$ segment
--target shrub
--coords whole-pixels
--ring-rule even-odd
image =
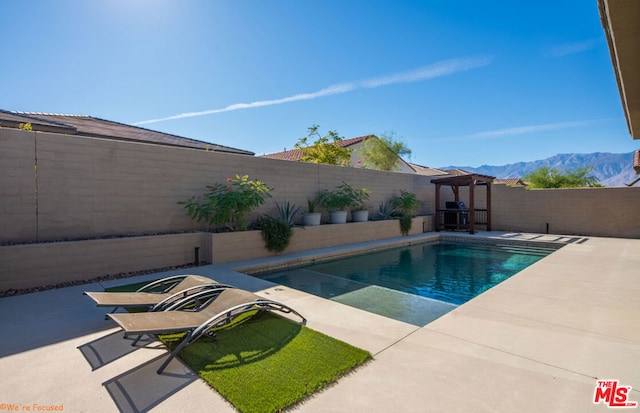
[[[282,219],[275,218],[268,216],[263,216],[259,218],[257,225],[261,231],[261,235],[265,243],[265,248],[270,251],[278,253],[284,251],[290,243],[290,240],[293,234],[292,228],[290,224]]]
[[[350,207],[357,209],[366,209],[364,204],[369,198],[369,192],[366,188],[356,189],[352,188],[348,183],[343,182],[332,191],[324,191],[319,196],[319,203],[330,212],[335,211],[344,210]]]
[[[210,190],[201,197],[194,196],[187,200],[177,203],[188,209],[188,214],[198,222],[204,221],[215,226],[223,226],[233,231],[247,229],[249,215],[253,209],[263,204],[266,198],[271,196],[269,187],[263,182],[256,180],[249,180],[248,175],[240,176],[236,174],[236,178],[228,178],[226,184],[217,183],[206,187]]]
[[[418,211],[422,204],[422,200],[421,202],[414,193],[402,189],[399,196],[392,198],[391,203],[392,207],[395,208],[396,212],[400,219],[400,227],[402,235],[408,235],[411,228],[413,215]]]

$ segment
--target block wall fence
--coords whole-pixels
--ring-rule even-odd
[[[234,256],[231,249],[207,235],[208,226],[193,222],[177,202],[205,192],[206,186],[236,175],[247,175],[265,182],[273,189],[272,196],[254,215],[275,213],[275,203],[288,201],[306,207],[306,199],[343,181],[355,187],[366,187],[371,191],[370,212],[375,214],[378,203],[398,194],[401,188],[416,193],[424,203],[419,215],[424,217],[426,231],[433,229],[431,216],[435,213],[435,187],[431,182],[434,177],[287,161],[130,142],[0,128],[0,289],[21,288],[124,272],[192,263],[194,246],[202,249],[202,260],[219,263],[220,257]],[[596,188],[552,190],[527,190],[523,188],[493,185],[491,190],[493,230],[611,237],[640,238],[640,188]],[[341,240],[357,242],[361,240],[343,235],[337,238],[325,229],[316,231],[319,238],[311,241],[303,234],[295,234],[289,252],[336,244]],[[396,231],[370,225],[360,229],[363,240],[397,236]],[[150,238],[96,239],[106,237],[182,233],[157,237],[150,242]],[[484,187],[476,190],[476,208],[486,208]],[[442,203],[453,199],[453,192],[444,186],[441,190]],[[461,200],[468,202],[468,192],[461,188]],[[266,254],[259,245],[252,254]],[[91,241],[61,242],[60,241],[95,238]],[[250,249],[245,246],[242,259]]]
[[[208,230],[207,224],[194,222],[178,202],[206,192],[206,186],[240,174],[263,181],[272,189],[271,196],[253,215],[276,213],[275,204],[290,201],[306,208],[306,199],[325,189],[330,189],[344,181],[357,188],[365,187],[371,191],[370,212],[377,210],[378,202],[398,194],[401,188],[414,192],[425,202],[419,215],[431,214],[435,208],[433,186],[428,179],[415,175],[285,161],[224,153],[102,139],[7,129],[0,129],[0,194],[2,201],[0,220],[0,242],[26,242],[86,238],[117,235],[166,233],[182,231]]]

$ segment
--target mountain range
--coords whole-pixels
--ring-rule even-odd
[[[521,178],[526,174],[542,167],[549,167],[561,170],[570,170],[580,167],[593,167],[592,174],[596,176],[603,186],[614,187],[624,186],[638,177],[633,168],[633,162],[634,152],[624,153],[607,153],[598,152],[587,154],[560,154],[541,160],[526,162],[520,162],[499,166],[482,165],[478,167],[464,166],[445,166],[437,169],[458,169],[499,178]]]

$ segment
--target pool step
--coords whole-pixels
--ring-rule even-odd
[[[378,286],[371,285],[332,298],[332,300],[384,316],[418,326],[423,326],[449,312],[457,307],[457,305],[429,298],[419,296]]]
[[[546,256],[553,252],[557,250],[557,248],[553,248],[540,246],[523,245],[509,244],[490,244],[486,245],[480,244],[476,244],[472,246],[473,249],[491,252],[494,251],[494,247],[498,247],[504,251],[514,254],[530,255],[535,256]]]

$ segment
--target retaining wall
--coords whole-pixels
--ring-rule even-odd
[[[223,233],[194,233],[63,242],[50,242],[0,247],[0,291],[31,288],[87,280],[101,276],[178,266],[196,262],[196,247],[200,263],[224,263],[277,255],[265,249],[260,230]],[[401,236],[398,220],[389,220],[295,228],[290,247],[284,253],[303,251]],[[415,217],[410,234],[433,230],[433,217]]]

